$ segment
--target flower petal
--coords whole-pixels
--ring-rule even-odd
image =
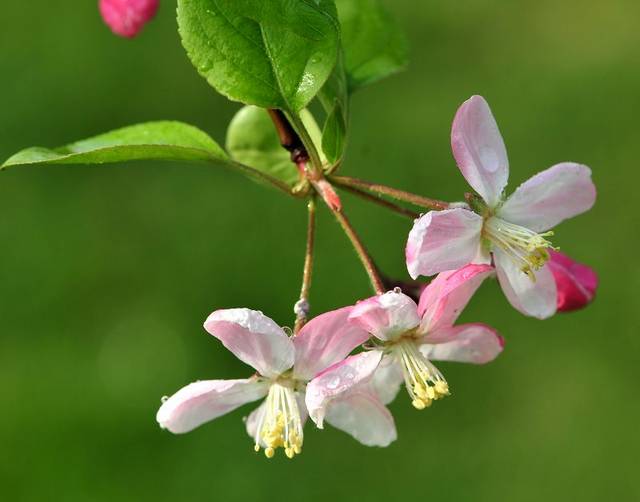
[[[351,356],[329,368],[317,376],[307,385],[305,402],[310,416],[319,428],[323,428],[323,423],[327,408],[333,400],[343,397],[358,386],[369,381],[372,377],[382,358],[382,351],[374,350]]]
[[[369,333],[358,326],[347,321],[353,307],[347,307],[320,315],[309,321],[293,339],[295,354],[294,377],[301,380],[311,380],[316,374],[343,359],[355,348],[363,343],[370,337]]]
[[[326,421],[335,427],[349,434],[361,443],[367,446],[385,447],[397,439],[397,434],[395,424],[391,414],[370,389],[363,388],[340,399],[332,401],[327,410]]]
[[[420,322],[415,302],[409,296],[393,291],[361,301],[354,306],[349,316],[349,322],[353,325],[365,330],[381,340],[388,340],[393,339],[418,326]]]
[[[479,265],[471,264],[455,271],[442,272],[426,287],[421,296],[417,312],[422,316],[421,331],[425,333],[446,327],[452,326],[469,301],[483,281],[494,274],[494,268],[488,265]]]
[[[272,320],[260,312],[244,308],[217,310],[209,316],[204,325],[206,330],[221,341],[234,355],[257,370],[260,374],[269,377],[275,377],[292,367],[294,363],[294,348],[292,342],[282,329]]]
[[[503,191],[508,181],[509,169],[508,159],[505,145],[489,106],[482,96],[473,96],[460,106],[455,117],[452,128],[451,140],[453,155],[462,174],[473,189],[480,194],[490,207],[495,207],[500,200]]]
[[[410,276],[415,280],[419,275],[430,276],[443,271],[457,269],[473,261],[479,253],[480,247],[480,238],[483,221],[482,217],[469,210],[461,208],[456,208],[436,212],[432,211],[420,217],[415,223],[409,235],[406,247],[406,256],[407,266]]]
[[[567,256],[557,251],[551,250],[548,265],[552,272],[555,280],[558,292],[557,301],[557,307],[558,311],[571,311],[583,308],[587,305],[594,299],[598,283],[598,277],[594,270],[587,266],[574,261]]]
[[[497,276],[502,289],[512,306],[523,314],[541,319],[545,319],[552,316],[556,312],[557,292],[554,278],[547,264],[535,272],[535,281],[531,280],[526,274],[519,269],[509,257],[499,249],[495,249],[494,254]]]
[[[265,382],[260,382],[253,378],[248,379],[199,381],[188,385],[180,390],[163,403],[158,412],[156,418],[161,427],[175,433],[186,433],[205,423],[231,411],[246,403],[254,401],[266,395],[269,385]]]
[[[594,205],[596,197],[596,189],[591,179],[591,170],[586,166],[573,163],[562,163],[553,166],[535,175],[518,187],[498,211],[498,216],[505,220],[528,228],[536,232],[540,232],[550,229],[562,221],[587,211]]]
[[[484,364],[493,360],[502,352],[504,345],[504,340],[494,329],[486,325],[479,324],[467,324],[439,330],[425,338],[426,343],[420,347],[422,354],[430,360],[441,360],[480,364]]]
[[[404,380],[402,369],[394,357],[387,355],[382,358],[378,367],[375,372],[372,382],[373,389],[382,403],[386,405],[392,402],[397,395]]]

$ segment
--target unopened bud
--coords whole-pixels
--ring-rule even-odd
[[[145,24],[151,20],[155,16],[159,6],[159,0],[99,0],[99,9],[104,21],[114,33],[122,37],[131,38],[135,37],[143,28]]]
[[[598,283],[598,278],[594,270],[587,266],[576,262],[567,256],[554,250],[549,250],[549,260],[547,263],[553,274],[556,283],[557,291],[557,310],[566,312],[580,309],[585,307],[594,299]]]

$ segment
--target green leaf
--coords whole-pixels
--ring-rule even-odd
[[[284,191],[290,192],[287,186],[263,173],[232,161],[219,145],[204,132],[195,127],[179,122],[161,121],[130,126],[54,149],[35,147],[24,150],[9,158],[0,168],[4,169],[13,166],[64,164],[100,164],[140,160],[193,161],[204,161],[236,169],[257,180],[269,183]]]
[[[24,150],[11,157],[3,164],[2,169],[16,165],[43,164],[98,164],[138,160],[167,160],[178,161],[182,160],[199,161],[213,160],[223,161],[229,158],[215,141],[202,131],[192,126],[183,123],[166,121],[164,122],[153,122],[126,127],[55,149],[49,149],[37,147]]]
[[[397,22],[387,11],[380,0],[336,0],[342,31],[342,42],[345,53],[345,66],[349,81],[349,86],[352,91],[384,78],[405,68],[408,62],[408,43],[403,31]]]
[[[334,70],[318,97],[327,115],[322,134],[322,149],[330,164],[329,173],[341,161],[346,145],[346,139],[349,120],[349,97],[347,77],[345,72],[342,55],[341,54]]]
[[[306,106],[317,93],[329,76],[335,64],[339,45],[339,25],[334,1],[329,0],[178,0],[178,22],[183,44],[193,64],[215,89],[230,99],[266,108],[277,108],[297,112]]]
[[[266,109],[253,106],[244,106],[235,116],[232,120],[227,131],[226,147],[233,160],[250,166],[291,186],[295,185],[300,179],[298,170],[291,160],[289,152],[282,147],[277,133]],[[315,144],[319,144],[321,133],[313,117],[307,110],[303,110],[300,115],[305,126]]]

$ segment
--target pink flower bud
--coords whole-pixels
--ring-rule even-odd
[[[594,270],[587,266],[576,262],[567,256],[556,251],[549,250],[550,258],[548,264],[554,276],[557,288],[557,310],[566,312],[580,309],[585,307],[594,299],[598,283],[598,278]]]
[[[100,12],[104,21],[114,33],[120,36],[128,38],[133,38],[141,31],[145,24],[151,20],[155,15],[159,6],[159,0],[99,0],[99,6]]]

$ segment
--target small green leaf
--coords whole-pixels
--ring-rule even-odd
[[[227,132],[226,147],[232,159],[267,173],[273,176],[289,185],[295,184],[299,178],[298,172],[290,158],[290,154],[281,145],[276,131],[267,111],[261,108],[253,106],[245,106],[236,114],[230,123]]]
[[[88,139],[80,141],[55,149],[48,149],[39,147],[29,148],[14,155],[2,165],[1,169],[16,166],[63,164],[100,164],[141,160],[192,161],[204,161],[238,170],[258,181],[269,183],[284,191],[290,192],[287,186],[263,173],[232,161],[219,145],[204,132],[192,126],[178,122],[163,121],[145,123],[116,130]]]
[[[291,160],[289,152],[282,147],[275,128],[267,110],[253,106],[245,106],[235,115],[230,124],[227,132],[226,147],[229,153],[234,160],[258,170],[281,181],[290,186],[296,185],[300,178],[297,168]],[[313,117],[307,110],[303,110],[300,115],[302,120],[315,144],[320,142],[321,133]]]
[[[345,53],[345,65],[350,87],[352,91],[384,78],[405,68],[408,62],[408,44],[403,31],[397,22],[387,11],[380,0],[336,0],[342,31],[342,42]]]
[[[297,112],[306,106],[317,93],[329,76],[335,64],[339,45],[339,25],[334,1],[329,0],[178,0],[178,22],[183,44],[193,64],[215,89],[230,99],[266,108],[277,108]]]
[[[347,121],[344,110],[341,103],[336,102],[333,108],[327,117],[323,131],[322,138],[322,148],[331,165],[329,172],[333,172],[333,168],[342,158],[346,145],[347,125]]]
[[[344,67],[342,54],[340,56],[335,68],[327,82],[319,94],[318,98],[327,115],[322,134],[322,149],[330,164],[329,173],[341,161],[346,145],[346,139],[349,120],[349,96],[347,78]]]

